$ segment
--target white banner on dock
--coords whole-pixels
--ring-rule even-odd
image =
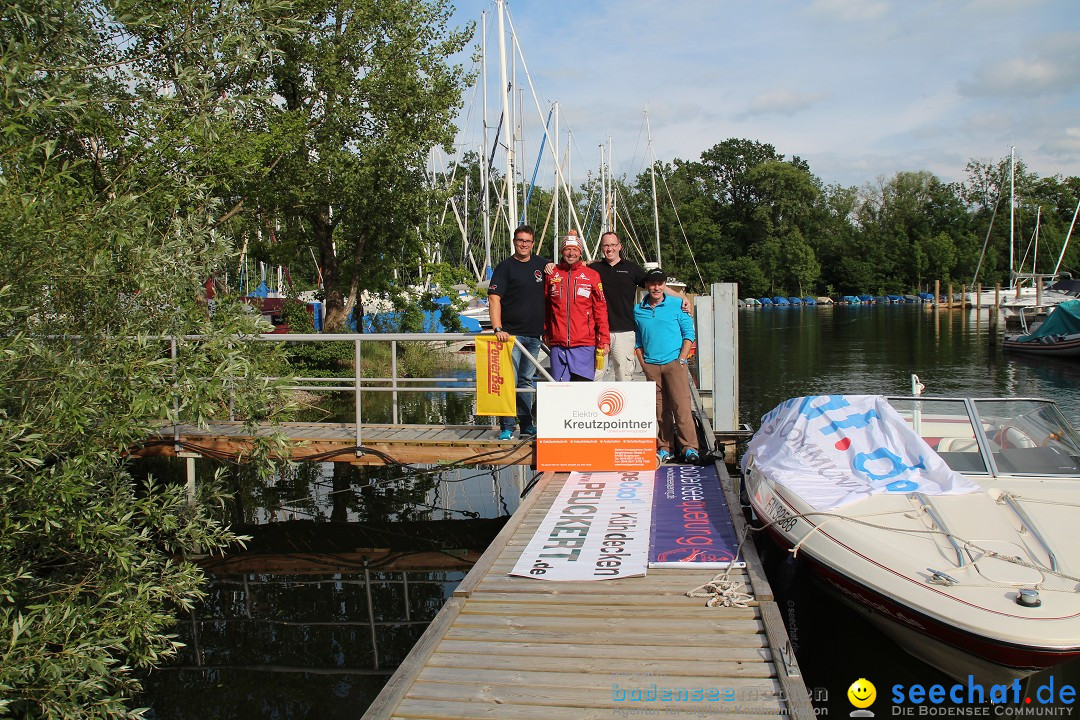
[[[645,575],[648,561],[654,475],[652,471],[627,471],[625,472],[571,473],[558,496],[510,574],[554,581],[583,581],[606,580]]]

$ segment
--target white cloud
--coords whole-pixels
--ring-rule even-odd
[[[648,0],[512,0],[515,22],[543,108],[556,99],[562,109],[563,149],[568,128],[574,132],[574,176],[581,177],[598,162],[598,145],[612,138],[617,163],[632,173],[642,169],[646,144],[642,111],[648,105],[657,159],[697,160],[703,151],[730,137],[770,143],[782,154],[803,156],[823,182],[856,185],[903,170],[927,169],[946,180],[959,180],[970,157],[1002,157],[1013,144],[1029,168],[1042,175],[1080,175],[1075,129],[1080,107],[1080,35],[1076,0],[975,0],[959,3],[936,0],[785,0],[763,3],[705,0],[684,0],[670,8]],[[530,94],[525,91],[525,158],[534,163],[541,130]],[[465,17],[465,10],[494,5],[490,0],[454,0]],[[490,121],[499,116],[496,80],[489,87]],[[497,77],[497,65],[489,65],[490,76]]]
[[[970,80],[961,82],[959,86],[962,93],[975,97],[1000,95],[1023,96],[1029,97],[1047,94],[1062,94],[1075,90],[1080,83],[1080,32],[1048,34],[1040,37],[1031,37],[1020,45],[1029,48],[1027,54],[989,62],[978,69]]]
[[[824,93],[805,93],[789,90],[775,90],[756,95],[750,101],[747,114],[752,116],[763,114],[778,114],[791,116],[802,110],[810,107],[826,97]]]

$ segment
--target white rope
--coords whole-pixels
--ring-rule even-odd
[[[707,598],[706,607],[714,607],[718,606],[744,608],[748,607],[748,602],[752,600],[753,596],[742,589],[746,586],[743,582],[725,579],[731,568],[715,576],[711,581],[685,593],[688,598]]]
[[[1080,583],[1080,577],[1052,569],[1026,561],[1019,557],[1006,555],[990,549],[982,547],[972,540],[951,534],[939,529],[898,528],[865,521],[855,517],[824,511],[816,511],[804,513],[796,513],[786,516],[783,520],[794,518],[808,519],[811,515],[828,519],[840,519],[870,528],[907,534],[939,535],[954,539],[966,549],[977,551],[983,556],[998,559],[1009,563],[1036,570],[1046,575],[1051,575],[1074,582]],[[1011,587],[1028,584],[1021,583],[996,583],[996,587]],[[780,520],[771,520],[760,528],[752,528],[753,531],[763,530]],[[953,570],[967,569],[977,561],[973,560],[957,567]],[[800,541],[790,552],[794,552],[803,543]],[[1079,588],[1068,592],[1080,592]],[[896,514],[892,511],[884,514]],[[824,520],[818,525],[824,525]],[[908,511],[903,511],[906,516]]]

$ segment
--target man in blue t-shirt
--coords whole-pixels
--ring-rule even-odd
[[[660,268],[648,271],[644,279],[646,294],[643,300],[634,307],[634,318],[636,333],[635,353],[647,379],[656,383],[656,417],[659,431],[657,457],[659,464],[672,459],[672,442],[676,434],[683,451],[683,461],[694,465],[700,461],[696,428],[692,414],[692,401],[689,383],[688,359],[695,336],[693,320],[683,309],[681,300],[666,293],[666,275]]]
[[[518,338],[513,353],[517,392],[517,422],[523,435],[535,435],[534,400],[528,393],[521,393],[519,389],[532,387],[537,367],[529,360],[522,357],[521,348],[527,350],[534,358],[538,357],[545,319],[544,270],[549,261],[532,253],[534,242],[534,231],[529,225],[522,225],[514,231],[514,254],[499,264],[494,270],[488,286],[489,316],[499,342],[507,342],[512,334]],[[500,440],[513,440],[515,417],[500,417]]]

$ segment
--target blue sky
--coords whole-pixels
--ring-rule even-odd
[[[769,142],[784,156],[800,155],[823,182],[860,187],[904,170],[929,170],[945,181],[962,180],[969,159],[990,161],[1009,156],[1009,146],[1038,175],[1080,175],[1080,1],[1068,0],[508,0],[509,12],[544,115],[553,101],[560,103],[563,148],[568,127],[573,133],[572,175],[575,184],[599,164],[599,145],[612,139],[615,172],[635,174],[647,164],[643,111],[647,105],[656,158],[697,160],[702,151],[729,137]],[[497,17],[493,0],[455,0],[456,23],[476,19],[478,45],[480,11],[488,10],[490,124],[498,119]],[[519,71],[519,86],[525,88],[524,163],[531,173],[542,130],[529,85]],[[479,149],[479,93],[469,90],[459,121],[461,143]]]

